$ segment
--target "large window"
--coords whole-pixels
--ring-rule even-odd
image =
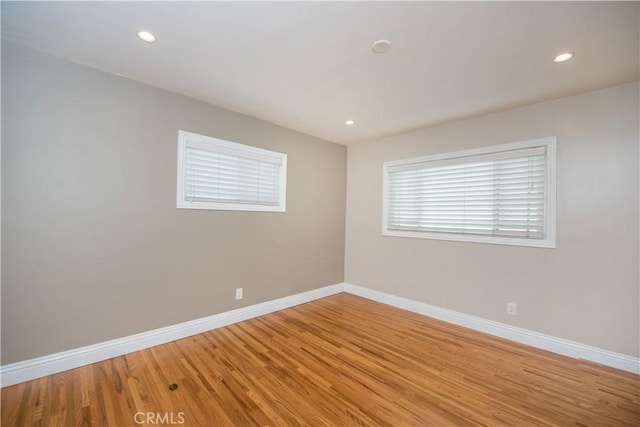
[[[555,137],[541,139],[431,156],[386,162],[383,166],[383,235],[544,247],[555,248]]]
[[[264,211],[284,212],[286,208],[286,181],[287,159],[286,154],[279,153],[183,131],[179,131],[178,140],[177,208]]]

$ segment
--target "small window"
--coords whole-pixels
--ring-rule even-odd
[[[382,234],[388,236],[412,237],[555,248],[555,137],[541,139],[431,156],[388,162],[383,163],[383,205]]]
[[[284,154],[179,130],[178,141],[177,207],[189,209],[237,210],[286,212],[286,182],[287,156]]]

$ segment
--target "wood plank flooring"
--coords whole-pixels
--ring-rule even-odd
[[[483,334],[347,294],[340,294],[164,345],[2,389],[2,426],[120,426],[155,425],[216,426],[463,426],[470,425],[547,426],[640,426],[640,385],[638,376],[588,362],[574,360]]]

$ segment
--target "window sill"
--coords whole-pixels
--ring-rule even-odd
[[[534,239],[512,238],[474,235],[454,234],[450,234],[427,232],[401,231],[383,229],[382,235],[388,237],[420,238],[425,239],[453,241],[492,244],[518,246],[523,246],[552,249],[556,248],[556,244],[555,239]]]

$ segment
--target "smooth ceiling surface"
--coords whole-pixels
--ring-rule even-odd
[[[362,141],[448,121],[638,80],[639,76],[639,2],[145,2],[2,2],[2,37],[71,60],[189,96],[318,137],[344,144]],[[369,45],[380,38],[392,42],[392,50],[383,56],[372,52]],[[135,37],[138,29],[151,30],[159,40],[154,44],[145,44]],[[574,59],[564,64],[551,63],[555,53],[567,50],[575,53]],[[345,126],[347,118],[356,121],[354,126]]]

